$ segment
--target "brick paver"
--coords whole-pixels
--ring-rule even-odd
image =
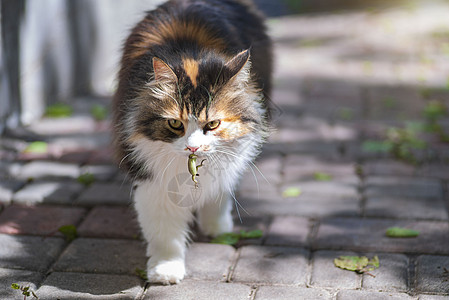
[[[33,138],[48,141],[48,153],[38,154],[21,152],[31,140],[10,134],[0,141],[0,299],[22,299],[20,292],[9,287],[12,282],[31,287],[41,299],[298,299],[375,299],[426,300],[449,299],[449,145],[429,130],[407,131],[402,136],[393,134],[391,128],[418,127],[429,122],[429,114],[441,114],[437,121],[447,136],[449,128],[448,114],[449,92],[447,88],[449,5],[443,1],[434,1],[425,6],[421,2],[399,7],[345,10],[347,1],[329,1],[325,14],[317,7],[312,14],[294,14],[268,20],[268,27],[275,43],[275,65],[273,94],[273,131],[255,164],[241,179],[236,193],[240,217],[234,208],[234,231],[260,229],[263,233],[261,238],[241,240],[234,245],[217,245],[197,231],[198,225],[192,224],[192,240],[186,253],[186,277],[179,285],[165,286],[145,283],[136,273],[136,268],[145,269],[147,258],[131,201],[132,181],[113,163],[109,120],[97,122],[88,115],[92,99],[74,100],[75,114],[68,118],[45,118],[26,128]],[[333,259],[341,255],[379,256],[380,267],[364,275],[334,267]],[[426,140],[425,148],[412,150],[417,159],[416,164],[402,160],[386,149],[375,151],[366,146],[368,141],[402,143],[398,149],[405,150],[403,143],[414,143],[414,139]],[[385,236],[386,229],[393,226],[419,230],[419,236],[412,238],[390,238]],[[76,225],[78,237],[68,241],[56,230],[62,225]],[[93,174],[94,182],[87,184],[77,182],[78,175]],[[282,5],[284,1],[256,1],[264,7]],[[292,187],[300,190],[298,196],[285,195],[285,190]],[[439,101],[443,107],[439,113],[427,107]],[[336,12],[331,11],[332,2],[338,2],[343,6]],[[307,9],[313,1],[303,1],[300,9]]]

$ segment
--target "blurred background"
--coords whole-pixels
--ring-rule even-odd
[[[7,128],[15,128],[20,125],[30,125],[44,114],[48,106],[57,103],[73,103],[85,97],[109,98],[113,93],[121,46],[133,25],[143,17],[145,11],[153,8],[164,1],[156,0],[97,1],[81,0],[74,1],[66,0],[1,0],[0,101],[0,134]],[[259,6],[270,19],[269,26],[275,41],[294,46],[289,53],[281,53],[278,66],[289,68],[288,60],[304,58],[299,56],[303,49],[316,50],[313,65],[305,64],[303,69],[321,68],[322,63],[329,63],[330,53],[322,53],[323,45],[335,44],[337,50],[354,35],[355,30],[359,36],[367,29],[366,34],[375,34],[380,46],[385,47],[373,58],[405,62],[411,58],[409,53],[403,56],[390,45],[389,40],[399,36],[393,31],[414,32],[421,35],[423,30],[438,30],[430,33],[448,43],[449,24],[434,24],[447,20],[436,15],[449,12],[439,9],[447,1],[353,0],[255,0]],[[276,24],[276,18],[287,15],[313,16],[332,14],[335,19],[321,23],[319,18],[288,28],[288,35],[276,36],[281,31]],[[355,47],[364,70],[372,69],[369,56],[376,49],[363,52],[364,43],[353,43],[349,45]],[[427,20],[422,20],[422,13],[415,22],[413,12],[439,3],[435,10],[428,10]],[[377,22],[370,22],[370,18],[395,7],[401,8]],[[433,59],[424,54],[416,53],[421,61]],[[408,46],[426,47],[418,40]],[[341,11],[343,18],[337,18]],[[377,28],[367,28],[363,26],[374,26]],[[341,56],[340,61],[349,58]],[[424,36],[414,35],[419,39]],[[384,56],[389,51],[390,57]],[[400,24],[394,22],[395,17]]]

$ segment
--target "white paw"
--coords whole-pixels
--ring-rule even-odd
[[[153,267],[149,268],[147,273],[148,281],[152,283],[160,283],[166,285],[179,283],[185,276],[185,266],[183,261],[176,260],[174,261],[163,261],[157,264]]]

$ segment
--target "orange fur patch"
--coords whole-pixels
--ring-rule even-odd
[[[226,42],[221,38],[216,36],[203,26],[200,26],[193,21],[187,22],[176,20],[172,20],[156,22],[152,20],[147,19],[136,32],[136,33],[139,38],[130,45],[133,49],[129,56],[130,60],[136,58],[146,53],[149,47],[162,44],[169,39],[186,39],[198,43],[200,47],[216,49],[220,51],[226,49]]]
[[[192,83],[195,88],[197,87],[197,81],[199,66],[198,62],[193,59],[189,58],[184,58],[183,61],[183,67],[187,75],[190,79]]]

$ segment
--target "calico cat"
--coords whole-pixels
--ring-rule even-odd
[[[133,199],[139,223],[146,241],[148,257],[147,274],[149,281],[165,284],[178,283],[185,275],[184,259],[189,233],[189,225],[196,217],[199,227],[206,235],[215,236],[222,233],[232,231],[233,223],[231,212],[235,197],[233,192],[244,170],[258,154],[268,132],[268,108],[267,101],[270,90],[271,63],[271,42],[265,31],[262,16],[248,0],[172,0],[147,13],[146,17],[135,27],[126,41],[119,74],[117,91],[114,98],[114,141],[118,161],[121,168],[125,168],[135,184]]]

